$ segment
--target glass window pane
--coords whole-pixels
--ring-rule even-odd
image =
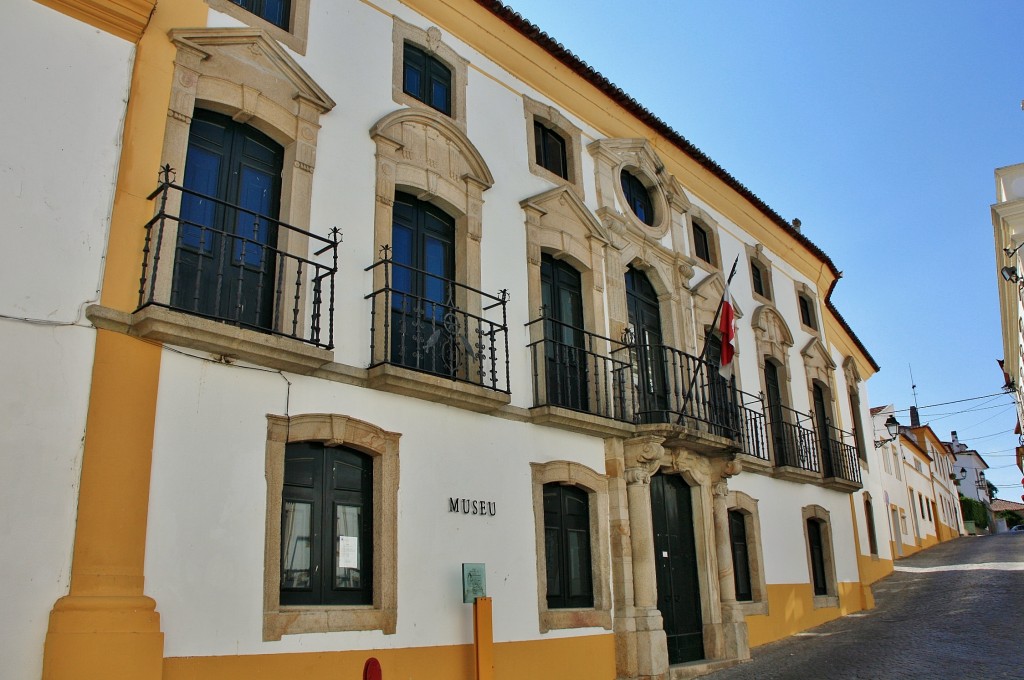
[[[545,545],[547,580],[547,594],[549,598],[560,596],[562,592],[561,575],[559,566],[561,562],[561,554],[559,536],[559,532],[557,528],[547,528],[545,531]]]
[[[288,18],[289,0],[264,0],[264,4],[262,17],[271,23],[288,30]]]
[[[183,194],[180,209],[181,223],[179,239],[183,245],[208,251],[212,248],[213,239],[207,230],[214,227],[216,203],[210,200],[189,194]],[[192,144],[188,150],[184,183],[185,188],[210,196],[217,196],[221,159],[220,155]]]
[[[339,505],[335,505],[335,565],[334,584],[336,588],[359,588],[361,584],[361,559],[360,542],[361,508],[357,506]]]
[[[431,101],[429,103],[432,107],[446,114],[450,114],[449,97],[449,88],[447,83],[435,80],[432,83]]]
[[[568,532],[568,565],[570,582],[569,587],[569,596],[573,597],[589,595],[591,591],[590,580],[590,565],[589,544],[587,532],[577,530]]]
[[[285,500],[283,504],[282,517],[282,531],[281,544],[282,548],[281,585],[282,589],[309,589],[312,579],[311,562],[312,540],[312,504]]]
[[[272,226],[269,220],[261,219],[259,215],[268,215],[272,212],[274,196],[273,178],[270,174],[248,167],[243,166],[241,170],[241,184],[239,190],[239,203],[246,211],[238,211],[236,222],[235,233],[242,238],[236,239],[234,257],[236,261],[243,259],[244,252],[244,263],[251,266],[259,266],[265,256],[265,249],[260,245],[269,243]]]

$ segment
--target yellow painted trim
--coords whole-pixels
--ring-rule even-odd
[[[334,680],[338,678],[360,678],[366,660],[374,656],[380,662],[384,680],[415,678],[419,680],[475,680],[473,645],[336,652],[165,658],[163,680],[284,680],[301,676],[305,680]],[[494,645],[495,679],[500,680],[611,680],[615,677],[614,635],[603,635],[498,643]]]
[[[87,419],[69,595],[59,600],[52,610],[44,648],[43,680],[98,678],[117,680],[159,680],[163,642],[154,601],[143,596],[145,548],[154,427],[161,347],[116,332],[97,330],[91,390]]]
[[[35,0],[40,4],[51,8],[66,15],[131,42],[137,42],[143,34],[151,14],[156,4],[156,0]]]
[[[54,604],[44,647],[43,680],[98,678],[109,680],[161,680],[163,640],[155,601],[144,596],[144,564],[157,393],[161,364],[161,346],[118,333],[97,330],[84,447],[69,595]],[[153,205],[144,198],[154,188],[166,124],[175,50],[166,36],[170,27],[204,25],[209,10],[201,0],[179,0],[161,5],[141,26],[134,63],[111,219],[101,301],[108,306],[129,312],[135,308],[145,222],[153,213]],[[97,26],[95,15],[80,16],[67,8],[115,13],[142,6],[133,0],[78,0],[63,2],[44,3],[66,9],[69,15]]]
[[[138,305],[138,291],[145,231],[142,226],[154,215],[154,204],[146,198],[156,188],[163,147],[177,49],[168,38],[167,32],[174,27],[205,25],[209,10],[203,0],[176,0],[170,3],[160,3],[145,34],[138,44],[122,143],[122,151],[111,219],[109,242],[105,265],[101,303],[105,306],[123,311],[133,311]]]
[[[862,602],[862,585],[858,582],[839,582],[838,587],[840,607],[815,608],[813,602],[813,588],[811,584],[768,584],[767,591],[769,606],[769,615],[746,616],[750,646],[754,647],[778,640],[838,618],[864,609]]]
[[[488,597],[478,597],[473,604],[473,620],[476,680],[493,680],[495,671],[494,664],[494,650],[492,612],[493,600]]]
[[[894,569],[894,561],[891,559],[862,555],[858,555],[858,565],[861,577],[861,584],[865,586],[869,586],[892,573]]]

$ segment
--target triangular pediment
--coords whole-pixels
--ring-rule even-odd
[[[715,309],[723,297],[725,286],[725,279],[721,272],[713,272],[704,277],[699,283],[691,287],[691,293],[698,298],[698,307]],[[732,304],[736,318],[743,318],[744,314],[739,304],[733,297]]]
[[[297,62],[274,40],[264,30],[249,28],[177,28],[169,31],[170,40],[180,48],[196,51],[204,61],[218,56],[217,61],[229,62],[236,61],[250,67],[254,64],[259,66],[271,81],[286,80],[295,90],[293,98],[302,98],[325,114],[336,106],[335,102]],[[231,82],[237,79],[230,77],[233,70],[231,63],[219,64],[210,63],[210,72],[225,77]],[[245,83],[253,88],[260,85]]]
[[[817,363],[830,371],[835,369],[836,365],[823,344],[820,339],[815,337],[810,340],[800,352],[805,357],[805,361]]]
[[[521,201],[520,205],[525,209],[536,210],[540,215],[540,222],[543,226],[547,221],[558,220],[570,220],[582,226],[588,236],[597,238],[606,243],[612,243],[612,238],[606,227],[591,212],[571,188],[566,185],[562,185]]]

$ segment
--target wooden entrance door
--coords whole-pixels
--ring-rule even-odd
[[[691,489],[679,475],[656,475],[651,482],[651,493],[658,600],[658,607],[662,614],[667,638],[669,663],[675,664],[704,658],[703,633]]]

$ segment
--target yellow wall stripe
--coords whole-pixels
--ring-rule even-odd
[[[384,680],[474,680],[474,653],[472,645],[451,646],[359,651],[232,656],[168,658],[164,660],[164,680],[284,680],[294,678],[312,680],[345,678],[360,679],[366,659],[372,657],[379,659]],[[520,642],[497,643],[494,647],[495,675],[496,680],[612,680],[615,676],[614,635],[602,635]]]

